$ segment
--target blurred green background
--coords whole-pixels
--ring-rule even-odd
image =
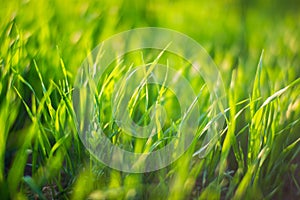
[[[176,164],[160,171],[142,175],[125,174],[100,166],[91,157],[89,172],[84,166],[86,153],[77,137],[71,122],[67,99],[71,99],[70,92],[77,71],[87,54],[102,41],[116,33],[138,27],[163,27],[181,32],[194,39],[205,48],[220,70],[226,87],[230,87],[233,71],[237,74],[234,87],[235,103],[250,98],[260,55],[264,49],[263,67],[260,79],[260,97],[265,100],[277,91],[287,86],[300,77],[300,4],[299,0],[275,1],[268,0],[264,1],[228,0],[224,1],[168,0],[130,1],[108,0],[104,1],[82,0],[47,1],[43,0],[6,1],[0,0],[0,62],[1,72],[0,99],[1,121],[0,156],[1,162],[0,191],[4,198],[70,198],[79,199],[88,197],[125,199],[156,198],[166,199],[205,198],[239,198],[246,194],[247,198],[277,198],[284,197],[292,199],[299,199],[299,145],[298,141],[300,129],[298,121],[300,112],[299,86],[294,88],[274,105],[264,115],[273,115],[276,122],[269,130],[283,130],[289,132],[274,141],[274,157],[291,144],[292,154],[286,154],[284,158],[270,162],[269,167],[256,165],[263,168],[257,175],[259,184],[254,187],[246,187],[255,176],[250,180],[241,179],[251,167],[242,168],[238,178],[226,180],[216,173],[204,171],[210,168],[218,171],[219,154],[214,152],[215,157],[199,163],[190,159],[184,160],[182,172]],[[250,112],[236,121],[236,133],[252,123]],[[191,170],[192,175],[187,174],[188,168],[186,163],[195,163],[201,167]],[[267,171],[271,174],[264,183]],[[221,147],[216,147],[216,152],[221,152]],[[58,148],[60,153],[53,154]],[[237,106],[237,111],[244,108]],[[60,174],[60,166],[64,172]],[[192,154],[193,149],[185,158]],[[38,104],[43,106],[38,110]],[[232,166],[233,171],[238,170]],[[220,142],[221,146],[224,138]]]
[[[299,1],[291,0],[283,2],[279,1],[221,1],[211,2],[189,1],[72,1],[2,1],[1,6],[1,27],[3,38],[9,31],[16,32],[9,35],[12,43],[21,32],[22,42],[26,47],[22,62],[25,71],[31,71],[29,66],[33,58],[38,62],[42,72],[53,78],[58,78],[57,67],[59,63],[59,57],[63,58],[67,68],[74,74],[88,52],[105,39],[116,33],[137,27],[146,27],[151,26],[169,28],[186,34],[200,43],[208,52],[222,71],[225,79],[229,79],[232,68],[239,66],[251,74],[254,74],[257,61],[263,48],[265,52],[265,62],[267,68],[287,72],[281,75],[287,76],[291,80],[299,75],[299,66],[297,68],[299,47],[298,43],[299,39]],[[3,56],[9,50],[9,40],[7,44],[2,42],[1,48]],[[287,68],[287,66],[294,66],[291,72],[279,68]]]

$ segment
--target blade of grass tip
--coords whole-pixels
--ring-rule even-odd
[[[100,49],[99,49],[95,58],[94,64],[93,62],[92,65],[90,61],[91,66],[93,66],[92,78],[93,76],[94,78],[97,71],[97,67],[99,64],[101,59],[105,53],[105,50],[103,50],[103,44],[102,42]]]
[[[257,68],[253,86],[252,91],[252,95],[250,101],[250,114],[252,119],[251,120],[250,132],[248,135],[248,142],[247,163],[249,168],[251,164],[256,158],[260,148],[260,132],[258,131],[256,126],[260,126],[260,121],[255,118],[254,116],[258,114],[260,115],[264,114],[261,112],[257,112],[258,110],[258,106],[259,102],[257,101],[252,101],[261,97],[260,84],[261,75],[262,67],[262,63],[263,55],[264,51],[262,49],[262,51]]]
[[[64,143],[68,138],[70,134],[66,134],[58,140],[53,146],[51,149],[49,156],[50,157],[52,157],[57,149],[63,144],[64,144]]]
[[[66,103],[67,109],[69,113],[72,117],[72,119],[76,119],[76,115],[74,110],[73,107],[73,106],[70,100],[57,84],[52,80],[50,80],[50,81],[58,91],[60,95],[65,102]]]
[[[285,131],[292,128],[294,126],[298,123],[300,122],[300,118],[299,118],[294,121],[285,126],[285,127],[276,133],[275,134],[275,135],[279,135],[283,133]]]
[[[68,74],[66,69],[65,66],[64,62],[63,61],[61,57],[60,60],[60,64],[64,77],[67,91],[66,89],[66,93],[69,93],[70,91],[70,90],[67,74]]]
[[[42,76],[40,72],[35,59],[33,60],[35,68],[41,83],[43,94],[47,93],[46,92],[46,89],[43,81]]]
[[[300,138],[298,138],[298,139],[284,149],[282,153],[284,155],[288,153],[296,147],[297,147],[298,143],[300,143]]]
[[[55,112],[54,108],[52,107],[51,102],[47,101],[50,99],[50,95],[51,95],[54,89],[53,83],[52,85],[51,83],[48,89],[45,93],[41,100],[39,105],[38,108],[37,115],[36,115],[39,120],[42,114],[45,110],[45,103],[46,103],[52,120],[54,120]]]
[[[265,108],[262,117],[258,118],[259,119],[255,121],[260,121],[259,128],[255,128],[259,133],[260,131],[260,140],[259,138],[260,145],[258,149],[257,147],[258,153],[254,154],[256,159],[258,160],[258,166],[257,170],[254,175],[253,180],[253,186],[255,189],[258,185],[258,183],[263,164],[268,157],[269,157],[270,149],[272,148],[273,136],[274,133],[270,130],[270,127],[274,116],[272,109],[274,109],[274,108],[273,104],[271,104]]]
[[[68,74],[70,74],[66,69],[65,65],[61,56],[60,53],[58,45],[56,47],[57,53],[60,59],[60,66],[63,73],[64,79],[67,89],[67,91],[65,92],[69,93],[69,88],[70,90],[69,85],[68,78]]]
[[[166,46],[159,54],[151,64],[148,70],[147,71],[147,72],[143,80],[142,81],[142,82],[146,82],[145,81],[153,70],[157,64],[159,60],[161,57],[172,43],[173,42],[171,42],[166,45]]]
[[[46,104],[48,108],[50,115],[50,116],[53,121],[53,117],[55,113],[54,107],[53,109],[51,102],[50,95],[45,95],[48,93],[43,81],[42,75],[37,64],[35,59],[33,60],[35,68],[41,83],[42,89],[44,96],[46,96],[48,97],[44,100],[46,100]],[[49,87],[54,87],[53,86],[51,83]],[[50,90],[50,88],[47,90],[52,91],[52,88]]]
[[[38,105],[40,101],[39,100],[32,86],[19,74],[17,74],[17,78],[29,88],[34,95],[37,100],[38,103]]]
[[[167,79],[168,79],[169,64],[167,60],[167,70],[165,75],[164,80],[159,90],[158,95],[156,101],[156,105],[159,105],[160,102],[163,97],[164,94],[167,90],[167,88],[165,87]],[[156,113],[155,118],[158,134],[157,132],[158,138],[159,140],[163,138],[162,128],[160,122],[160,115],[163,113],[157,112]]]
[[[145,108],[144,112],[146,113],[148,109],[149,105],[149,94],[147,81],[146,79],[145,88]],[[146,66],[143,53],[141,51],[142,66]],[[146,67],[144,67],[144,72],[145,76],[147,74]]]
[[[26,110],[28,114],[30,119],[31,119],[33,123],[36,123],[40,125],[40,123],[37,117],[35,112],[35,108],[34,109],[33,107],[33,112],[32,112],[27,104],[21,95],[16,87],[14,87],[14,89],[17,95],[18,95],[22,102],[25,107]],[[44,146],[44,141],[47,141],[48,146],[50,146],[50,144],[47,137],[45,136],[46,139],[47,140],[43,140],[39,134],[38,137],[43,150],[45,156],[46,154],[46,148]],[[34,107],[35,107],[35,98],[33,96],[32,105]],[[43,133],[44,135],[46,135],[44,131]],[[38,111],[39,113],[39,108]]]
[[[253,117],[252,121],[256,124],[259,125],[261,124],[260,122],[262,118],[265,120],[267,113],[271,107],[269,107],[270,103],[279,98],[281,95],[294,86],[300,83],[300,78],[297,79],[287,86],[274,93],[274,94],[267,98],[257,111]],[[250,155],[250,157],[252,161],[258,156],[260,146],[256,145],[261,142],[260,139],[261,138],[256,138],[255,140],[251,145],[249,150],[250,154],[248,152],[248,159]],[[267,108],[265,113],[262,117],[265,106]],[[269,147],[272,142],[272,141],[267,141],[270,143],[266,145],[269,145]],[[253,131],[257,131],[256,129],[255,127]],[[267,138],[270,140],[271,136]],[[252,135],[252,139],[254,140],[254,138]],[[263,123],[263,124],[267,124],[265,123],[267,122]],[[263,129],[267,129],[265,128],[263,127]],[[253,124],[252,128],[254,126]]]
[[[122,74],[125,68],[126,67],[120,67],[124,60],[121,60],[119,59],[117,64],[113,70],[109,73],[110,74],[105,76],[98,96],[96,98],[97,105],[99,110],[103,109],[102,108],[103,100],[102,101],[103,95],[107,90],[107,86],[113,81],[115,77],[117,77],[121,74]],[[103,121],[102,119],[104,116],[100,114],[98,116],[98,120],[99,122]],[[114,125],[112,124],[114,123],[110,123],[110,126]],[[113,122],[113,119],[111,119],[111,122]],[[130,68],[131,70],[131,65]],[[124,85],[123,87],[125,87]],[[117,96],[116,98],[118,98]],[[122,87],[122,84],[121,85]]]
[[[25,101],[22,96],[19,92],[17,88],[13,86],[14,89],[17,94],[21,100],[23,104],[24,105],[27,112],[29,116],[32,121],[35,121],[35,117],[31,111],[29,107]]]
[[[126,84],[126,80],[127,79],[123,78],[120,85],[118,85],[117,91],[114,99],[113,100],[116,106],[115,105],[116,109],[115,111],[116,113],[123,112],[122,110],[121,112],[119,108],[122,101],[123,98],[124,100],[125,90]],[[127,77],[129,72],[129,69],[125,74],[124,76]],[[116,119],[113,120],[116,121]]]
[[[297,79],[287,86],[279,90],[265,100],[261,107],[258,109],[261,109],[277,98],[279,97],[289,89],[294,86],[300,83],[300,78]]]
[[[201,158],[207,157],[205,156],[214,148],[220,137],[225,133],[228,128],[228,126],[220,132],[222,133],[220,134],[213,134],[209,136],[207,134],[205,137],[201,148],[194,153],[193,156],[198,155],[199,155]],[[214,117],[210,117],[210,118],[208,116],[210,116],[210,112],[214,112],[215,105],[219,103],[219,100],[215,100],[215,101],[211,103],[211,105],[208,109],[208,110],[207,119],[210,119],[202,123],[205,125],[200,132],[199,137],[201,137],[203,133],[204,133],[212,127],[212,124],[218,121],[220,117],[225,117],[225,119],[228,123],[228,120],[225,115],[229,110],[229,108],[226,109],[221,111],[218,113],[214,114]],[[202,154],[201,157],[200,154],[200,153]]]
[[[37,107],[36,102],[36,98],[35,100],[33,93],[31,96],[32,101],[31,102],[31,109],[34,116],[36,116],[36,111]]]
[[[65,102],[61,101],[60,102],[57,109],[54,121],[54,125],[55,133],[56,131],[54,138],[55,136],[56,142],[61,136],[61,134],[59,134],[62,130],[61,131],[62,126],[61,128],[61,123],[65,122],[63,121],[61,121],[60,117],[60,113],[61,109],[65,109],[61,107],[65,106],[64,105],[64,103]]]
[[[146,84],[147,82],[146,73],[145,75],[145,79],[143,79],[136,89],[134,91],[131,98],[130,99],[128,105],[129,112],[130,116],[133,116],[135,108],[135,107],[138,103],[139,99],[141,99],[141,91]],[[129,78],[130,76],[134,74],[135,73],[130,73],[128,77]]]
[[[72,128],[74,129],[74,137],[77,148],[77,152],[79,153],[79,159],[81,156],[81,146],[80,148],[81,141],[80,143],[79,138],[77,134],[79,132],[78,128],[76,124],[77,122],[77,118],[75,112],[73,108],[73,105],[69,98],[67,98],[65,94],[64,94],[56,83],[52,80],[50,80],[54,87],[56,87],[59,93],[63,99],[66,105],[67,110],[70,115],[72,120],[71,120],[73,124]]]
[[[56,142],[51,149],[50,154],[49,152],[49,157],[53,156],[55,151],[56,151],[61,145],[66,154],[65,159],[66,165],[69,166],[68,171],[69,172],[73,174],[74,174],[74,165],[75,159],[70,157],[71,152],[69,152],[68,148],[70,145],[69,141],[71,140],[70,135],[70,131],[66,132],[64,125],[65,124],[66,116],[66,106],[62,99],[58,107],[55,118],[55,126],[55,135],[54,135]],[[77,152],[77,156],[76,159],[80,161],[81,155],[80,157],[80,152]],[[71,160],[72,158],[73,162]]]
[[[230,83],[229,95],[229,99],[230,117],[230,121],[228,121],[228,128],[227,133],[224,140],[221,154],[220,163],[219,176],[222,176],[226,169],[227,165],[226,160],[227,162],[227,157],[229,153],[230,148],[235,142],[235,152],[238,152],[236,143],[235,136],[234,132],[235,132],[236,121],[235,114],[236,116],[235,93],[234,87],[236,79],[236,70],[234,69],[232,73],[231,84]],[[240,160],[239,158],[236,159]]]
[[[145,71],[146,70],[144,77],[141,81],[141,82],[138,86],[134,91],[132,97],[129,101],[129,114],[132,116],[135,105],[136,105],[140,95],[140,92],[142,89],[147,83],[148,78],[150,74],[153,70],[158,62],[160,57],[162,56],[165,49],[156,57],[156,59],[150,65],[149,69],[147,71],[145,67]],[[128,76],[125,76],[129,78],[130,76],[134,74],[134,73],[130,72],[132,73]],[[168,44],[166,48],[169,46]],[[146,108],[147,110],[147,107]]]
[[[257,98],[261,97],[260,84],[261,77],[262,65],[263,60],[264,50],[262,50],[256,72],[252,91],[252,96],[251,100],[257,99]],[[251,107],[252,116],[254,115],[255,111],[257,108],[258,102],[254,103]]]
[[[33,114],[35,113],[32,113],[30,109],[16,87],[14,87],[14,89],[17,94],[21,100],[29,116],[33,123],[36,123],[40,125],[41,127],[41,125],[36,115]],[[38,138],[40,143],[41,144],[44,155],[48,154],[47,153],[47,149],[44,144],[44,142],[45,140],[48,147],[51,146],[49,141],[47,137],[45,132],[44,132],[42,128],[41,131],[44,137],[44,139],[43,140],[42,135],[38,134]],[[38,113],[40,112],[38,107]],[[40,105],[42,105],[41,103]]]

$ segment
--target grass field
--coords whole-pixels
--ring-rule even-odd
[[[269,0],[262,2],[257,0],[251,3],[245,0],[214,1],[201,3],[196,0],[187,1],[179,0],[122,1],[118,0],[103,1],[81,0],[50,1],[40,0],[7,1],[1,0],[0,8],[0,199],[300,199],[300,13],[300,2],[296,0],[289,0],[284,3]],[[205,155],[198,154],[202,140],[199,134],[204,131],[206,126],[212,119],[205,115],[201,117],[197,136],[186,152],[177,160],[167,167],[152,172],[142,173],[128,173],[109,168],[100,162],[88,152],[80,140],[75,122],[72,94],[77,71],[86,57],[99,43],[117,33],[138,27],[161,27],[178,31],[191,37],[205,48],[219,69],[225,86],[227,106],[222,112],[226,122],[218,134],[218,139]],[[181,120],[176,98],[162,86],[148,85],[142,92],[141,96],[133,95],[134,99],[130,106],[131,117],[134,121],[145,125],[149,124],[148,110],[163,96],[171,96],[165,104],[165,108],[175,118],[168,122],[170,129],[163,127],[155,139],[145,145],[145,141],[125,136],[117,125],[108,109],[110,103],[113,84],[134,65],[151,63],[163,52],[151,51],[144,51],[130,54],[121,63],[113,62],[108,71],[109,77],[104,77],[97,85],[99,90],[106,88],[97,100],[97,106],[103,108],[99,122],[103,125],[105,133],[112,143],[133,152],[153,151],[164,147],[172,138],[177,126],[176,122]],[[156,61],[162,64],[174,63],[197,92],[201,90],[204,100],[199,105],[204,111],[210,108],[209,93],[202,79],[189,76],[187,64],[182,60],[165,54]]]

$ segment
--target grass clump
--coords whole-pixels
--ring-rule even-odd
[[[297,6],[283,6],[275,1],[270,7],[267,3],[236,1],[207,3],[202,5],[196,1],[135,1],[131,3],[124,1],[28,1],[13,0],[1,3],[0,14],[0,192],[2,199],[142,199],[244,199],[298,199],[300,194],[299,152],[300,148],[300,82],[299,37],[300,37]],[[106,38],[121,31],[144,26],[158,26],[177,30],[190,36],[203,45],[219,68],[226,87],[228,107],[224,108],[225,125],[219,134],[220,136],[204,157],[199,154],[202,139],[199,135],[185,153],[169,166],[153,172],[138,174],[121,172],[105,166],[88,153],[80,140],[74,119],[73,96],[75,76],[79,67],[84,59],[93,48]],[[134,152],[152,151],[163,147],[173,138],[180,120],[177,100],[172,93],[162,86],[143,84],[139,94],[132,97],[130,114],[133,120],[145,126],[149,123],[149,108],[159,102],[165,105],[168,114],[174,117],[167,123],[170,127],[162,127],[161,131],[153,141],[149,141],[125,136],[115,122],[109,110],[111,102],[110,97],[114,85],[131,67],[151,64],[161,52],[153,51],[129,53],[124,59],[111,64],[109,75],[99,82],[97,86],[99,96],[97,104],[102,110],[100,121],[105,133],[113,143]],[[184,60],[177,59],[163,54],[157,62],[164,64],[176,64],[196,91],[201,91],[201,100],[198,105],[204,110],[209,110],[209,92],[203,80],[192,76]],[[211,119],[201,114],[198,133],[204,130]],[[295,1],[289,0],[291,5]]]

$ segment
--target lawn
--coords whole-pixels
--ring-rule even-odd
[[[300,199],[300,1],[288,0],[284,2],[267,0],[263,2],[240,0],[212,1],[154,0],[145,1],[105,0],[101,1],[85,0],[15,0],[7,1],[1,0],[0,14],[0,199]],[[202,45],[201,58],[208,72],[197,74],[189,60],[170,51],[174,43],[169,43],[160,49],[140,49],[129,52],[119,57],[101,42],[110,40],[117,34],[134,28],[156,27],[177,34],[184,34],[187,40],[181,43],[182,55],[190,55],[190,42]],[[104,152],[108,143],[135,154],[154,154],[161,151],[162,161],[153,162],[147,157],[133,163],[112,153]],[[141,39],[137,37],[120,41],[129,45],[146,42],[150,38],[165,39],[163,32],[157,32]],[[84,65],[91,66],[105,61],[104,55],[115,59],[104,68],[99,64],[97,70],[103,74],[95,79],[90,67],[86,72]],[[220,92],[214,102],[214,87],[221,87]],[[174,151],[162,151],[169,145],[173,145]],[[192,136],[187,146],[182,140]],[[109,160],[109,164],[100,159],[101,155]],[[131,80],[132,84],[125,82]]]

